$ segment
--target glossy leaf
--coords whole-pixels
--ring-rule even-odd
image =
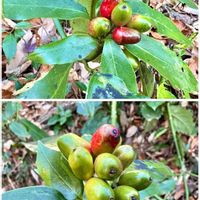
[[[101,103],[102,102],[92,102],[88,101],[90,102],[78,102],[76,103],[77,107],[77,113],[81,115],[86,116],[93,117],[97,109],[100,107]]]
[[[18,189],[13,190],[3,193],[2,198],[2,200],[41,200],[39,199],[46,200],[66,200],[62,194],[58,191],[52,188],[43,186],[32,186],[30,187],[26,187]]]
[[[143,199],[144,199],[155,196],[156,195],[161,195],[168,194],[174,190],[176,186],[176,180],[172,179],[168,179],[170,180],[166,180],[162,182],[154,182],[148,187],[146,189],[139,192],[140,194],[140,198]]]
[[[145,103],[147,104],[147,105],[155,111],[158,107],[165,103],[164,101],[149,101]]]
[[[86,0],[88,1],[84,0],[76,0],[76,2],[80,4],[84,7],[85,7],[90,17],[91,13],[92,5],[93,1],[96,1],[94,0]]]
[[[150,121],[155,119],[159,120],[162,115],[162,113],[161,109],[157,108],[159,109],[154,110],[149,106],[145,103],[141,103],[143,104],[140,104],[140,111],[143,117],[148,121]]]
[[[31,99],[52,99],[57,98],[55,99],[64,98],[66,94],[67,80],[68,75],[69,71],[70,70],[72,65],[71,64],[68,64],[64,65],[58,65],[54,66],[48,74],[44,77],[43,78],[36,81],[30,85],[29,84],[25,85],[25,87],[18,91],[18,93],[23,93],[19,95],[18,98]]]
[[[6,0],[4,1],[3,2],[3,8],[5,17],[16,20],[25,20],[35,18],[56,18],[68,20],[81,17],[87,18],[89,17],[87,12],[85,8],[84,7],[73,0],[56,0],[58,1],[52,0],[45,1],[37,0]]]
[[[76,178],[71,170],[67,161],[61,154],[61,153],[54,150],[50,149],[45,146],[40,142],[39,141],[38,146],[37,160],[36,162],[37,168],[40,175],[44,181],[47,186],[51,186],[51,187],[60,191],[67,200],[72,200],[81,199],[83,190],[83,185],[82,181]]]
[[[71,19],[70,24],[73,30],[73,33],[88,33],[88,29],[89,19],[83,18],[80,18],[76,19],[72,20]],[[85,7],[90,17],[91,13],[91,9],[93,0],[77,0],[77,2],[81,4],[81,5]]]
[[[29,138],[30,136],[27,131],[25,126],[20,123],[21,122],[16,121],[12,121],[9,125],[9,129],[18,137],[23,140],[26,138]]]
[[[74,34],[87,34],[88,32],[88,30],[89,20],[84,18],[77,18],[79,19],[75,19],[70,21],[70,25],[72,28],[72,30]]]
[[[3,50],[6,57],[9,61],[14,57],[16,53],[17,41],[13,34],[9,34],[4,38],[3,43]]]
[[[146,98],[139,95],[131,93],[128,89],[125,84],[121,79],[116,76],[109,74],[105,74],[95,73],[91,78],[88,85],[87,94],[86,98],[93,99],[109,99],[136,98]]]
[[[121,49],[119,45],[116,44],[113,40],[109,39],[108,38],[105,42],[103,50],[100,71],[103,73],[107,74],[111,74],[117,76],[123,80],[130,92],[137,93],[138,89],[137,90],[137,85],[136,78],[134,70],[131,65],[127,59],[127,58]]]
[[[157,98],[160,99],[176,99],[176,98],[171,92],[167,90],[164,84],[165,83],[163,83],[159,85],[157,89]]]
[[[22,21],[22,22],[17,23],[15,27],[15,29],[27,29],[33,27],[33,25],[29,22]]]
[[[26,129],[27,133],[31,136],[34,141],[40,140],[44,138],[48,137],[48,134],[37,126],[30,121],[24,118],[21,119],[17,121],[22,124]]]
[[[59,150],[57,146],[57,140],[59,136],[50,136],[46,137],[42,139],[39,140],[47,147],[53,150],[59,151]],[[22,142],[22,143],[26,148],[35,153],[37,152],[38,146],[38,141],[35,141],[31,142]]]
[[[37,48],[34,52],[29,55],[29,59],[30,59],[38,63],[45,64],[58,64],[73,63],[73,62],[82,60],[88,56],[91,52],[97,49],[98,44],[96,40],[88,35],[81,34],[79,35],[73,35],[61,40],[47,44]]]
[[[22,109],[22,105],[18,102],[6,102],[3,104],[3,108],[2,119],[4,123],[10,122],[8,121],[10,120],[16,115],[18,111]]]
[[[150,160],[136,160],[125,170],[127,171],[134,170],[132,169],[147,170],[150,174],[152,179],[157,182],[161,182],[165,180],[173,177],[174,175],[173,171],[167,166],[164,163],[156,161]]]
[[[193,114],[191,110],[188,110],[182,107],[183,106],[175,105],[170,105],[169,108],[170,115],[172,116],[172,123],[175,129],[175,131],[187,134],[188,135],[196,135],[197,132],[194,132],[195,127],[195,123],[193,121]]]
[[[141,1],[139,0],[128,0],[129,5],[131,6],[134,14],[141,14],[149,17],[151,20],[153,24],[157,29],[157,32],[163,35],[175,40],[180,43],[183,43],[189,45],[191,44],[191,41],[185,36],[183,34],[175,25],[171,20],[160,12],[154,9],[153,9]]]
[[[176,56],[175,52],[172,51],[156,40],[145,35],[142,35],[142,39],[139,43],[132,45],[127,45],[126,48],[134,55],[145,62],[149,64],[157,70],[165,79],[169,80],[173,87],[178,88],[184,91],[191,92],[191,93],[197,91],[197,81],[189,68],[180,58]]]
[[[139,71],[140,75],[140,76],[142,83],[143,94],[149,97],[152,97],[154,90],[155,79],[153,74],[147,66],[141,64]]]

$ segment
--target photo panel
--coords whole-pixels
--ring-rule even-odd
[[[198,99],[198,12],[197,1],[189,0],[166,1],[114,0],[53,0],[45,1],[37,0],[31,1],[17,0],[4,0],[3,5],[3,14],[2,25],[3,29],[2,40],[3,53],[2,60],[3,67],[2,74],[2,93],[3,99],[100,99],[144,99],[148,98],[157,99]]]
[[[198,102],[150,102],[146,101],[130,102],[75,101],[19,101],[17,102],[3,102],[2,122],[3,126],[2,137],[2,155],[3,161],[2,180],[3,200],[33,200],[37,199],[52,200],[100,200],[104,199],[121,200],[127,199],[144,200],[163,199],[168,200],[175,199],[179,200],[192,199],[198,199]]]

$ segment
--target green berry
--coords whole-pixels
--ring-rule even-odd
[[[148,187],[151,183],[152,181],[149,172],[145,170],[131,170],[126,172],[120,176],[118,184],[121,185],[126,185],[134,188],[139,191],[144,189]]]
[[[138,15],[133,15],[131,18],[131,19],[127,25],[127,27],[138,30],[140,32],[145,32],[151,29],[152,24],[151,23],[150,19],[147,17],[146,16],[137,14]]]
[[[93,164],[93,159],[89,151],[86,149],[82,147],[78,147],[72,151],[69,156],[68,159],[69,164],[73,172],[76,177],[82,180],[87,180],[92,177],[93,173],[94,173]]]
[[[111,29],[111,25],[109,19],[102,17],[97,17],[90,21],[88,29],[89,34],[95,38],[102,38],[106,36],[110,31]]]
[[[121,162],[117,157],[109,153],[104,153],[97,156],[97,157],[94,164],[95,171],[98,177],[102,179],[109,180],[113,180],[118,177],[121,173],[123,169]]]
[[[115,200],[114,192],[110,186],[105,182],[102,180],[98,178],[92,178],[88,180],[84,187],[87,200]]]
[[[125,186],[119,186],[116,188],[114,190],[116,200],[140,200],[140,198],[139,194],[137,190],[129,186],[127,186],[123,185]]]
[[[124,53],[126,56],[128,60],[132,67],[135,71],[139,69],[140,67],[140,63],[138,59],[138,58],[131,54],[128,50],[124,49]]]
[[[118,157],[122,164],[124,169],[130,165],[132,163],[136,156],[136,154],[132,147],[129,145],[122,145],[118,147],[118,149],[117,147],[113,153],[114,155]]]
[[[66,134],[58,138],[57,143],[58,147],[63,155],[68,159],[69,154],[77,147],[83,147],[89,150],[90,150],[90,143],[77,135],[73,133],[69,133],[67,134]]]
[[[113,23],[117,26],[123,26],[127,24],[130,20],[132,16],[132,10],[130,6],[126,3],[121,3],[117,5],[113,10],[111,15],[111,19]]]

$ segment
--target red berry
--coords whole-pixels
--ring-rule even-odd
[[[104,124],[96,130],[96,131],[93,135],[91,142],[91,149],[94,156],[96,156],[102,153],[112,153],[117,145],[119,144],[120,140],[120,133],[118,129],[112,125],[108,124]]]
[[[125,27],[118,27],[116,28],[115,28],[112,34],[112,37],[114,41],[118,44],[122,45],[123,44],[133,44],[137,43],[141,40],[141,36],[139,32],[136,30]]]
[[[114,8],[118,5],[121,0],[103,0],[102,4],[101,2],[100,11],[100,16],[110,19],[111,18],[111,14]]]

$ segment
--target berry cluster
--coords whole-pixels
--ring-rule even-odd
[[[134,44],[139,42],[141,38],[141,32],[145,32],[149,30],[151,27],[151,23],[149,18],[145,16],[137,14],[133,15],[131,7],[126,3],[122,0],[103,0],[103,1],[100,6],[100,12],[99,10],[100,17],[97,17],[90,21],[89,26],[89,34],[94,37],[97,38],[102,38],[106,36],[112,31],[112,37],[115,42],[120,45],[127,44]]]
[[[57,144],[59,148],[62,153],[68,160],[69,165],[74,175],[78,178],[84,181],[84,189],[87,200],[140,200],[139,191],[148,187],[151,183],[151,178],[148,172],[144,170],[128,169],[126,168],[134,161],[136,154],[132,147],[128,145],[121,145],[121,139],[119,131],[117,128],[109,124],[105,124],[100,127],[97,130],[93,135],[90,143],[75,134],[71,133],[62,136],[58,139]]]

